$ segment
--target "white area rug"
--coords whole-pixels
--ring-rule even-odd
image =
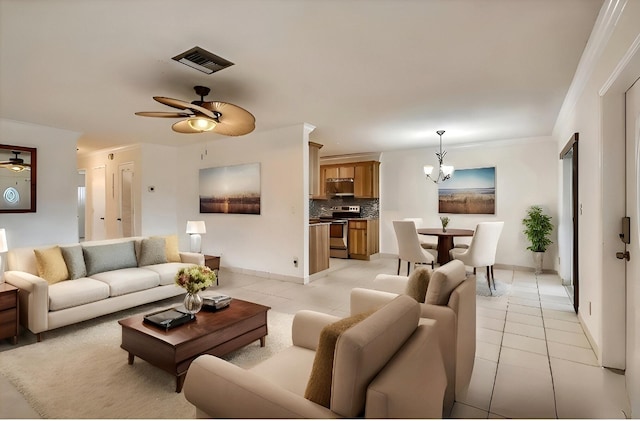
[[[495,279],[495,289],[493,289],[494,286],[492,281],[492,288],[490,292],[488,285],[486,277],[480,276],[476,276],[476,295],[489,297],[493,296],[495,297],[504,295],[509,293],[511,288],[511,284],[505,283]]]
[[[129,315],[118,312],[118,316],[102,317],[99,322],[89,322],[65,328],[46,334],[42,342],[20,347],[0,353],[0,372],[12,382],[37,412],[45,418],[145,418],[149,419],[166,418],[195,418],[195,408],[185,399],[184,394],[175,392],[175,377],[137,358],[131,366],[127,363],[127,352],[121,349],[121,328],[117,321]],[[293,315],[268,311],[268,334],[265,348],[260,348],[258,340],[224,358],[235,364],[247,368],[291,345],[291,326]],[[140,309],[129,314],[141,313]]]

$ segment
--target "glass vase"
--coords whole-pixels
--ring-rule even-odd
[[[202,308],[203,304],[203,300],[201,296],[200,296],[198,292],[194,293],[188,292],[185,296],[183,303],[185,308],[187,312],[191,314],[195,314],[199,312]]]

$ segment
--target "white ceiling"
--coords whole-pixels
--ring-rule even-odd
[[[173,111],[153,100],[151,96],[164,96],[191,101],[197,99],[192,86],[203,85],[213,89],[207,99],[237,104],[255,114],[257,131],[307,122],[317,127],[310,137],[323,145],[322,156],[438,145],[437,129],[447,130],[443,138],[445,145],[550,135],[603,0],[79,0],[0,0],[0,117],[81,132],[80,149],[148,142],[177,146],[221,138],[212,133],[189,135],[174,133],[170,127],[174,120],[134,116],[135,111]],[[209,76],[170,58],[197,45],[236,64]]]

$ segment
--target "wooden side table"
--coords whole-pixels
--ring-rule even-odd
[[[206,255],[207,254],[204,255],[205,261],[205,266],[206,266],[215,271],[216,275],[216,285],[219,285],[219,276],[220,260],[220,256]]]
[[[18,312],[19,308],[18,293],[18,288],[15,287],[5,282],[6,283],[0,283],[0,340],[13,337],[12,341],[13,345],[17,344],[18,338]]]

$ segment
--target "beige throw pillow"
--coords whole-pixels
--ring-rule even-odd
[[[333,365],[335,348],[338,338],[341,334],[373,313],[373,311],[370,311],[345,318],[324,327],[320,334],[319,342],[314,359],[311,373],[309,378],[304,397],[318,404],[330,408]]]
[[[181,259],[178,246],[178,239],[177,235],[170,235],[164,237],[165,241],[165,245],[166,257],[168,262],[181,262]]]
[[[459,260],[453,260],[448,263],[440,267],[433,272],[429,283],[425,302],[428,304],[443,305],[447,305],[452,291],[466,279],[466,272],[464,264]]]
[[[428,268],[424,267],[419,267],[414,270],[409,277],[405,289],[405,294],[413,298],[420,303],[424,303],[425,301],[426,294],[430,279],[431,273]]]
[[[53,284],[65,280],[69,279],[69,273],[60,248],[59,246],[55,246],[47,249],[34,249],[38,274],[42,278],[46,280],[49,284]]]

